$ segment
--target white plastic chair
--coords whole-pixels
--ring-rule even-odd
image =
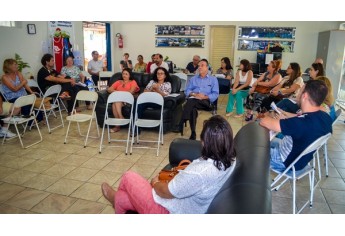
[[[40,97],[44,96],[43,95],[43,93],[38,84],[36,80],[32,79],[26,79],[28,83],[28,86],[31,87],[36,88],[38,90],[39,96]]]
[[[327,141],[332,134],[329,133],[319,138],[307,147],[283,172],[275,170],[271,168],[271,170],[278,174],[274,179],[271,185],[271,190],[278,190],[289,178],[292,182],[293,198],[293,205],[292,203],[293,210],[293,214],[295,214],[297,209],[296,200],[296,181],[309,174],[310,194],[310,198],[300,209],[297,213],[298,215],[305,207],[309,203],[311,209],[313,203],[313,199],[314,189],[320,181],[320,178],[316,184],[314,184],[315,180],[315,158],[319,159],[319,150]],[[301,158],[307,154],[312,153],[310,152],[314,152],[313,158],[304,169],[296,171],[294,166]],[[282,182],[281,179],[284,177],[285,178]],[[281,184],[277,185],[279,181]]]
[[[324,156],[325,166],[326,177],[328,177],[328,159],[327,142],[326,142],[323,148],[324,154],[323,152]],[[336,125],[335,124],[339,119],[342,112],[340,108],[336,110],[336,119],[333,121],[332,126]],[[321,178],[321,173],[320,162],[318,159],[318,164],[319,178]]]
[[[11,111],[10,116],[3,119],[2,119],[7,126],[8,130],[11,125],[15,125],[14,126],[16,130],[17,136],[9,139],[12,139],[18,137],[20,141],[22,148],[27,148],[32,146],[43,141],[42,136],[38,125],[36,119],[35,115],[33,111],[34,105],[36,98],[37,97],[33,94],[29,95],[28,95],[20,97],[15,101]],[[34,122],[37,128],[37,130],[40,136],[40,140],[26,146],[24,146],[22,138],[27,130],[29,121]],[[20,108],[27,105],[31,105],[30,112],[28,117],[19,116],[15,116],[13,115],[15,107],[16,108]],[[22,132],[19,131],[18,126],[19,125],[23,125],[24,128]],[[4,144],[6,137],[5,135],[2,142],[2,144]]]
[[[114,72],[112,71],[100,71],[99,74],[99,80],[105,80],[101,78],[109,78],[113,76],[114,74]]]
[[[66,117],[67,121],[69,121],[67,130],[64,143],[65,144],[67,143],[67,139],[69,132],[71,122],[76,122],[78,127],[78,131],[80,136],[85,136],[85,140],[84,147],[85,149],[86,146],[90,131],[91,128],[92,120],[95,119],[95,122],[98,136],[94,137],[90,136],[92,138],[99,138],[99,130],[97,122],[97,118],[95,114],[95,107],[97,106],[93,106],[92,113],[90,114],[79,113],[75,113],[71,115]],[[93,102],[96,104],[98,99],[98,95],[97,92],[93,92],[84,90],[80,90],[77,94],[73,107],[73,111],[75,111],[75,107],[77,102],[80,101],[88,101]],[[79,123],[87,122],[88,120],[89,122],[88,130],[86,135],[83,135],[80,130],[80,126]]]
[[[39,107],[40,108],[33,108],[37,111],[40,111],[44,113],[45,118],[49,133],[51,134],[51,131],[55,129],[60,127],[64,127],[63,116],[62,118],[60,103],[59,99],[59,95],[61,91],[61,85],[54,85],[49,88],[48,89],[43,96],[41,103]],[[60,116],[61,124],[58,125],[54,127],[50,127],[50,124],[48,119],[51,114],[53,114],[56,119],[57,117],[55,113],[56,109],[58,109],[57,112],[58,110]],[[53,98],[52,99],[50,103],[51,105],[50,107],[46,107],[44,104],[44,99],[49,97]],[[36,112],[36,117],[37,119],[38,112]]]
[[[183,73],[177,73],[173,74],[175,75],[181,79],[181,86],[180,91],[184,91],[186,87],[188,77],[187,74]]]
[[[139,142],[157,142],[157,155],[158,157],[160,144],[164,145],[163,144],[163,117],[164,101],[163,97],[159,94],[155,92],[144,92],[138,96],[136,107],[135,120],[134,118],[133,127],[134,127],[132,133],[132,140],[131,145],[130,154],[132,154],[132,152],[134,141],[135,132],[136,132],[136,136],[137,142],[135,143],[139,144]],[[159,120],[145,119],[140,119],[139,120],[137,110],[138,112],[138,105],[142,104],[145,103],[154,103],[161,106],[161,111],[160,118]],[[154,127],[156,127],[159,126],[158,140],[157,141],[151,140],[140,140],[139,135],[138,128],[141,127],[149,128]],[[138,147],[133,147],[136,148],[148,148],[150,147],[136,146]]]
[[[100,145],[99,153],[101,153],[103,145],[103,140],[105,127],[107,124],[108,143],[113,142],[127,142],[126,147],[126,154],[127,156],[130,137],[130,131],[132,127],[133,113],[134,99],[133,95],[129,92],[123,91],[116,91],[112,93],[108,96],[106,108],[107,107],[111,106],[112,103],[117,102],[123,102],[131,105],[131,108],[130,115],[129,119],[111,118],[109,117],[107,109],[106,109],[105,113],[103,126],[101,138]],[[128,125],[128,131],[127,138],[126,140],[120,139],[111,139],[110,134],[110,130],[109,126],[125,126],[123,125]],[[113,147],[122,147],[120,146],[110,146]]]

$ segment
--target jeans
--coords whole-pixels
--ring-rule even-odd
[[[274,138],[271,142],[270,145],[270,168],[281,172],[285,170],[286,168],[283,162],[284,162],[282,158],[281,157],[279,147],[281,140],[281,139]]]

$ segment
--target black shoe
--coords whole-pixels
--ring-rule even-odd
[[[191,134],[190,138],[188,139],[192,140],[196,140],[196,132],[193,131]]]

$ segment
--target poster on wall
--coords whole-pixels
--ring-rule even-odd
[[[155,35],[162,35],[181,36],[204,36],[205,34],[205,25],[156,25],[155,30]]]
[[[192,48],[203,48],[204,46],[204,38],[186,37],[156,37],[155,47],[167,47]]]
[[[51,46],[52,44],[52,54],[54,55],[55,63],[55,69],[59,72],[64,64],[63,62],[65,61],[68,56],[73,56],[72,42],[74,42],[74,34],[73,23],[70,21],[49,21],[48,24],[48,31],[50,43]]]

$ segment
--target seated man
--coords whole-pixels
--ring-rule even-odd
[[[309,80],[302,91],[298,101],[300,104],[302,110],[302,114],[298,116],[288,118],[288,114],[283,111],[278,120],[267,116],[261,119],[260,124],[265,127],[276,132],[280,132],[284,135],[284,139],[278,139],[276,138],[271,141],[271,168],[280,171],[284,170],[312,143],[320,137],[332,132],[332,121],[329,115],[325,112],[321,110],[321,106],[327,95],[328,89],[324,82],[319,80]],[[313,153],[311,153],[306,155],[295,164],[296,170],[301,170],[307,165],[312,158]]]
[[[196,55],[193,56],[193,61],[188,63],[185,70],[183,72],[187,74],[193,73],[194,75],[197,71],[199,62],[200,62],[200,56]]]
[[[54,68],[54,57],[50,54],[46,54],[41,58],[41,63],[43,66],[39,71],[37,77],[37,81],[40,88],[43,93],[45,93],[48,88],[52,86],[57,84],[61,84],[62,88],[62,95],[65,95],[61,98],[72,98],[68,100],[67,99],[68,108],[67,106],[68,114],[71,114],[73,107],[73,105],[77,91],[77,90],[73,88],[75,85],[75,80],[65,78],[58,73]]]
[[[199,63],[199,74],[198,74],[191,78],[186,88],[185,93],[188,98],[186,104],[184,105],[183,112],[179,127],[179,131],[181,132],[181,135],[183,135],[183,125],[186,120],[189,120],[191,130],[191,134],[190,139],[195,140],[196,138],[196,132],[195,132],[198,113],[197,109],[211,110],[211,104],[218,98],[219,94],[219,87],[217,78],[208,74],[208,62],[206,59],[202,59]]]
[[[88,62],[88,65],[87,70],[89,74],[90,74],[95,85],[97,85],[99,78],[99,72],[102,71],[106,71],[106,67],[104,65],[103,61],[98,59],[99,55],[100,54],[96,51],[92,51],[92,60]]]
[[[157,53],[154,58],[154,62],[150,67],[150,73],[153,74],[156,69],[156,68],[161,67],[165,68],[168,72],[169,71],[169,67],[167,63],[163,61],[163,56],[161,54]]]
[[[4,117],[9,116],[12,109],[13,104],[8,102],[3,102],[1,95],[0,98],[0,117]],[[10,131],[5,127],[1,126],[4,125],[0,123],[0,138],[3,138],[4,136],[7,138],[11,138],[16,136],[16,134],[15,134]],[[19,108],[15,108],[13,114],[14,115],[16,115],[20,113],[21,109]],[[2,122],[1,120],[0,118],[0,122]]]

